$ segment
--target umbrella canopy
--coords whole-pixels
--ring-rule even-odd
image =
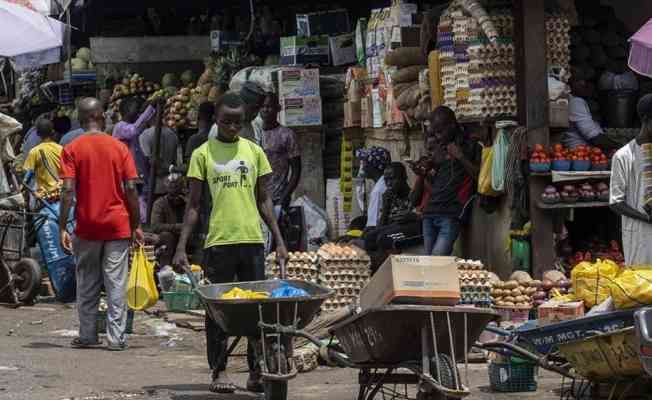
[[[52,18],[47,17],[25,7],[5,1],[0,1],[0,26],[2,26],[2,35],[0,35],[0,57],[13,57],[25,54],[47,50],[63,46],[64,24]]]
[[[631,46],[629,58],[629,67],[634,71],[645,76],[652,77],[652,18],[644,25],[630,39]]]

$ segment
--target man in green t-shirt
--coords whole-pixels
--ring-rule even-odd
[[[176,267],[188,265],[186,244],[197,223],[203,182],[207,182],[212,200],[212,207],[204,250],[203,266],[206,277],[213,283],[226,283],[236,281],[251,281],[264,280],[264,242],[260,222],[261,216],[271,230],[278,245],[276,250],[278,259],[287,259],[287,251],[274,215],[271,194],[268,189],[272,170],[263,150],[252,141],[239,137],[245,114],[244,103],[238,94],[229,91],[216,102],[216,122],[219,129],[217,138],[210,138],[192,153],[188,173],[190,191],[182,230],[173,263]],[[210,391],[221,393],[232,393],[236,388],[226,375],[227,351],[227,336],[207,313],[206,321],[207,355],[212,373]],[[255,339],[249,338],[248,361],[250,372],[247,389],[256,392],[262,392],[263,388],[260,379],[260,369],[255,358]]]

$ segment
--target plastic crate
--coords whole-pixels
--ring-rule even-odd
[[[535,377],[537,370],[537,365],[525,362],[521,363],[510,362],[505,363],[490,362],[488,369],[491,389],[495,392],[503,392],[507,393],[514,392],[530,392],[537,391],[537,384]]]
[[[106,326],[107,320],[106,311],[98,311],[97,318],[97,328],[98,334],[106,334]],[[128,310],[127,313],[126,329],[125,332],[127,334],[133,334],[133,330],[134,310]]]
[[[182,312],[186,311],[200,308],[200,300],[198,295],[194,292],[163,292],[163,300],[165,301],[166,305],[168,311],[177,311]]]

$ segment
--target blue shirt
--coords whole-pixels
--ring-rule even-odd
[[[36,146],[41,143],[41,139],[38,135],[34,126],[29,129],[25,137],[23,144],[23,154],[26,158],[30,151]]]
[[[61,139],[59,143],[62,147],[70,143],[78,137],[82,135],[84,133],[84,129],[82,128],[77,128],[79,129],[72,130],[65,134]]]

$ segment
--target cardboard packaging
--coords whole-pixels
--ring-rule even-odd
[[[361,101],[360,100],[356,101],[347,101],[344,105],[344,128],[361,127],[362,119],[362,114]]]
[[[392,303],[409,304],[444,305],[449,306],[457,304],[460,298],[460,290],[457,264],[454,257],[415,256],[393,255],[388,258],[360,293],[360,306],[363,311],[374,307],[378,307]]]
[[[418,14],[418,8],[417,4],[409,3],[405,3],[401,2],[392,6],[390,12],[389,18],[392,26],[398,26],[403,27],[410,26],[414,24],[414,15]]]
[[[303,97],[286,97],[280,99],[281,106],[280,119],[281,124],[288,127],[303,126],[317,126],[322,125],[322,104],[320,96],[307,96]]]
[[[392,50],[403,47],[420,47],[420,27],[403,27],[395,26],[392,30],[391,42],[390,46]]]
[[[284,68],[278,72],[279,92],[279,98],[288,97],[320,96],[319,80],[320,81],[319,69],[315,68],[311,69],[297,68]]]
[[[382,128],[385,123],[385,108],[384,101],[381,96],[379,89],[372,89],[371,93],[372,109],[372,128]]]
[[[582,301],[570,302],[559,302],[551,300],[538,307],[538,322],[539,326],[544,326],[568,320],[572,320],[584,316],[584,304]]]
[[[336,9],[327,11],[296,15],[297,29],[297,36],[303,36],[326,35],[334,35],[351,32],[349,17],[347,9]]]
[[[356,56],[355,37],[353,33],[349,33],[341,35],[329,37],[329,41],[332,63],[334,66],[338,66],[356,63]]]
[[[281,50],[281,54],[280,61],[281,65],[294,65],[309,64],[330,65],[330,53],[328,36],[323,35],[321,36],[314,36],[306,37],[298,36],[282,37],[280,42]]]

